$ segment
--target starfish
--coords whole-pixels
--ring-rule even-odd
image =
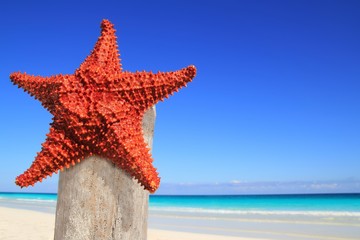
[[[53,116],[49,132],[40,152],[36,156],[30,168],[16,178],[16,184],[22,187],[32,186],[37,182],[75,164],[92,155],[102,156],[110,160],[118,167],[122,169],[137,180],[147,190],[152,193],[156,191],[160,183],[160,179],[153,165],[150,150],[144,140],[142,130],[142,118],[145,112],[159,101],[166,98],[183,87],[195,77],[196,69],[193,65],[174,72],[137,72],[133,73],[122,70],[114,27],[110,21],[104,19],[101,24],[101,34],[91,53],[73,74],[59,75],[44,77],[17,72],[10,75],[11,81],[39,100],[42,104]]]

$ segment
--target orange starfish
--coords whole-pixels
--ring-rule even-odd
[[[103,20],[101,25],[102,31],[94,49],[73,75],[57,75],[48,77],[34,76],[23,73],[13,73],[10,77],[13,83],[24,89],[41,102],[44,107],[54,116],[46,141],[42,145],[42,151],[38,153],[30,168],[16,178],[16,184],[22,187],[26,187],[40,181],[60,169],[67,168],[91,155],[99,155],[111,160],[115,165],[124,170],[137,179],[141,185],[151,192],[155,192],[159,185],[160,179],[156,170],[152,165],[152,160],[149,149],[144,141],[142,131],[142,118],[146,110],[182,87],[192,80],[196,73],[196,69],[193,65],[178,71],[162,73],[142,72],[131,73],[122,70],[114,27],[108,20]]]

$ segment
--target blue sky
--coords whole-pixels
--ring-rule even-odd
[[[0,191],[20,191],[14,183],[14,178],[29,167],[44,140],[52,117],[39,103],[10,82],[9,74],[16,71],[45,76],[73,73],[91,51],[99,35],[101,19],[108,19],[115,25],[124,70],[171,71],[193,64],[199,69],[196,78],[187,87],[164,102],[158,103],[153,153],[154,163],[160,173],[162,184],[158,193],[237,193],[360,192],[360,1],[233,1],[227,0],[203,1],[20,1],[3,1],[0,5],[0,111],[1,152],[0,161]],[[56,192],[58,179],[56,175],[42,183],[22,191]]]

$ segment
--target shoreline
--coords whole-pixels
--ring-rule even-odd
[[[340,221],[326,218],[322,219],[308,219],[305,221],[296,218],[274,219],[263,216],[256,218],[233,218],[214,216],[200,216],[196,214],[177,215],[160,212],[156,212],[149,210],[148,235],[148,240],[246,240],[270,240],[293,239],[346,240],[352,240],[359,239],[360,235],[360,218],[355,218],[350,221]],[[0,206],[0,235],[2,240],[14,240],[29,239],[46,240],[53,239],[55,220],[55,212],[41,212],[35,210],[12,208]]]
[[[157,196],[150,199],[148,219],[148,240],[233,240],[237,239],[242,240],[349,240],[360,239],[360,194],[353,194],[343,195],[339,194],[330,196],[318,195],[259,196]],[[45,194],[28,194],[16,193],[12,194],[0,193],[0,238],[5,240],[40,239],[53,239],[56,205],[56,196]],[[33,236],[39,233],[47,234],[47,236]],[[22,237],[17,236],[21,232],[26,232]],[[25,237],[27,235],[32,236],[31,238]]]
[[[25,239],[48,240],[53,239],[55,220],[55,214],[36,211],[34,210],[18,209],[14,208],[0,207],[0,235],[2,240],[20,240]],[[151,240],[220,240],[266,240],[261,238],[246,238],[206,234],[186,232],[165,230],[153,228],[148,228],[148,239]]]

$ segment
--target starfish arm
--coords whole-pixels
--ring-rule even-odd
[[[64,167],[68,168],[76,163],[74,162],[82,159],[82,155],[80,151],[75,152],[74,150],[76,145],[69,139],[64,135],[63,131],[51,127],[46,140],[42,145],[42,150],[36,157],[30,168],[22,174],[16,178],[16,184],[22,187],[33,186],[36,182],[41,181],[48,176],[51,176],[54,172],[58,173],[58,170],[62,170]]]
[[[96,43],[94,48],[91,53],[80,66],[76,71],[75,75],[89,80],[94,79],[94,76],[96,76],[97,80],[101,79],[100,75],[106,75],[116,73],[121,73],[122,69],[119,57],[120,56],[117,43],[114,26],[111,22],[107,20],[103,20],[101,24],[101,35]]]
[[[164,73],[160,72],[155,74],[151,73],[142,72],[132,73],[124,73],[124,77],[122,79],[119,83],[121,85],[126,85],[121,89],[123,89],[121,94],[123,98],[139,109],[143,111],[147,109],[155,104],[159,101],[161,101],[176,92],[181,88],[187,85],[188,82],[192,81],[196,74],[196,70],[195,66],[190,66],[174,72],[168,72]],[[124,87],[128,84],[128,88]]]
[[[150,150],[144,140],[141,127],[141,120],[139,119],[134,123],[126,120],[112,125],[109,130],[109,134],[107,134],[108,142],[111,143],[117,142],[121,144],[117,146],[108,144],[105,148],[104,155],[113,161],[115,165],[124,170],[131,176],[138,180],[139,183],[145,187],[145,189],[153,193],[159,187],[160,181],[158,174],[152,164],[152,160]]]
[[[50,109],[54,102],[56,102],[58,97],[57,92],[62,84],[63,81],[66,77],[66,75],[58,75],[49,77],[45,77],[35,76],[24,73],[17,72],[10,74],[10,78],[12,82],[22,88],[32,96],[41,101],[41,102],[45,108]]]

